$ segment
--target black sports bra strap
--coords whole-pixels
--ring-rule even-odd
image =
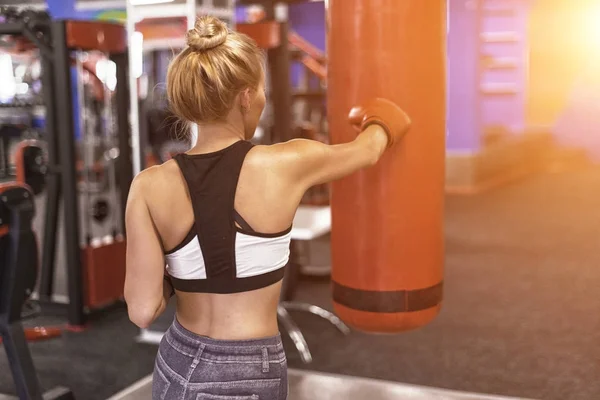
[[[234,219],[234,202],[240,171],[245,157],[253,146],[250,142],[240,141],[220,151],[208,154],[194,155],[180,154],[174,157],[181,170],[187,184],[193,207],[195,220],[195,229],[203,255],[208,279],[230,279],[236,277],[235,243],[236,227]]]

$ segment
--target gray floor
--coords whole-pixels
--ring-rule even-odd
[[[297,318],[315,355],[313,364],[306,368],[297,362],[292,367],[464,391],[553,400],[600,400],[600,218],[600,169],[582,171],[541,175],[472,197],[449,196],[446,201],[445,235],[446,239],[445,280],[445,298],[442,312],[435,321],[422,329],[401,335],[376,337],[355,332],[344,339],[322,322],[299,314]],[[327,284],[315,284],[304,286],[297,298],[331,308],[331,296]]]
[[[376,400],[508,400],[513,398],[461,392],[410,385],[400,384],[392,382],[330,374],[324,374],[295,370],[289,370],[289,393],[288,400],[363,400],[367,399]],[[145,400],[151,398],[152,390],[151,375],[134,384],[130,387],[107,400]]]

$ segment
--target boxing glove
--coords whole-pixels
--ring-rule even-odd
[[[382,126],[388,137],[388,148],[401,139],[406,134],[410,127],[411,121],[407,114],[398,106],[394,103],[386,99],[380,98],[374,98],[363,105],[354,107],[350,111],[348,118],[351,125],[360,132],[364,131],[369,126],[375,124]]]

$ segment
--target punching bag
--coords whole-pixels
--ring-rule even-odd
[[[413,122],[407,134],[384,154],[379,163],[333,183],[331,197],[332,219],[332,290],[335,311],[344,322],[358,330],[376,333],[396,333],[420,327],[433,320],[440,310],[442,299],[444,250],[443,222],[445,165],[446,61],[446,2],[441,0],[329,0],[327,9],[328,97],[329,130],[333,144],[352,141],[356,134],[347,121],[350,108],[376,97],[389,99],[401,107]]]

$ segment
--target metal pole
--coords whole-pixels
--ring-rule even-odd
[[[197,3],[196,5],[196,0],[186,0],[186,11],[187,23],[188,29],[194,29],[197,14],[196,11]],[[195,123],[190,123],[190,137],[191,147],[194,147],[196,145],[198,137],[198,125]]]
[[[282,4],[276,5],[270,4],[265,6],[265,10],[267,15],[267,19],[276,19],[280,25],[280,39],[281,45],[274,49],[268,50],[268,63],[270,71],[272,94],[272,102],[274,118],[274,125],[273,129],[275,133],[274,141],[279,142],[283,142],[292,139],[292,111],[290,72],[290,57],[288,49],[288,36],[287,5]],[[277,10],[281,10],[282,15],[278,15]]]
[[[22,240],[31,229],[31,222],[34,212],[34,204],[31,200],[28,191],[17,199],[7,201],[3,203],[10,211],[9,245],[7,251],[7,264],[0,269],[0,279],[2,298],[0,298],[0,336],[3,340],[5,349],[14,380],[17,393],[20,399],[43,400],[38,380],[20,320],[21,310],[28,277],[26,275],[28,271],[22,263],[34,260],[30,258],[38,259],[35,249],[24,249],[25,244]]]
[[[7,326],[5,332],[0,332],[4,342],[4,346],[12,373],[18,398],[21,399],[42,400],[43,399],[38,378],[35,369],[23,328],[20,322],[14,322]]]
[[[126,208],[127,198],[135,169],[134,161],[137,157],[140,163],[140,167],[143,165],[141,148],[135,148],[129,143],[130,133],[133,139],[133,133],[128,122],[129,116],[126,111],[128,105],[131,104],[128,83],[128,75],[127,65],[129,64],[127,58],[127,53],[110,55],[117,66],[117,80],[116,93],[117,111],[117,124],[119,155],[117,161],[118,181],[122,214],[123,215]],[[124,219],[122,218],[120,224],[121,232],[125,232]],[[138,132],[138,141],[139,139],[139,130]]]
[[[196,17],[196,8],[197,6],[196,1],[198,0],[186,0],[186,11],[187,25],[188,29],[193,29],[195,25]]]
[[[131,127],[131,144],[133,155],[132,159],[133,171],[134,176],[138,174],[142,169],[142,152],[140,140],[139,105],[138,97],[137,79],[132,72],[128,77],[129,87],[129,123]],[[127,15],[126,24],[128,43],[132,43],[132,37],[135,32],[135,23],[136,23],[134,7],[130,0],[126,1],[126,11]],[[128,67],[129,71],[134,71],[135,67],[133,64],[135,58],[132,53],[132,46],[128,46],[129,57],[128,58]]]
[[[60,184],[61,186],[60,158],[57,138],[55,101],[54,72],[53,60],[42,55],[42,83],[44,102],[46,107],[45,118],[45,136],[47,144],[48,158],[47,192],[42,257],[39,292],[40,299],[44,301],[50,301],[53,292],[55,267],[55,259],[57,242],[56,238],[59,212],[59,200],[61,195]]]
[[[68,308],[68,320],[70,325],[77,326],[83,326],[85,322],[83,292],[83,285],[80,240],[78,194],[75,146],[75,136],[73,118],[70,72],[70,52],[67,46],[67,34],[64,21],[54,21],[51,28],[55,58],[55,87],[64,88],[62,95],[55,98],[57,112],[56,116],[58,145],[61,157],[64,228],[65,238],[69,301]]]

